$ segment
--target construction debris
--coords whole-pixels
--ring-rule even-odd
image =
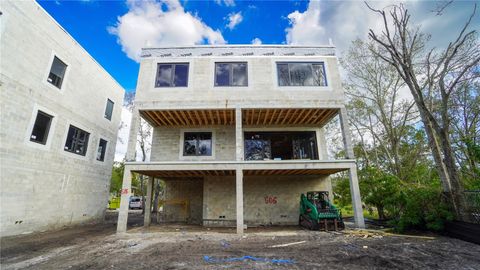
[[[421,239],[430,240],[434,240],[435,238],[436,237],[426,236],[412,235],[400,234],[396,234],[387,232],[380,230],[346,230],[342,232],[348,236],[346,237],[353,236],[360,237],[365,239],[370,237],[373,238],[382,238],[387,236],[396,237],[416,238]]]
[[[283,244],[276,245],[270,246],[270,248],[285,247],[295,245],[301,244],[307,242],[305,241],[298,241],[300,242],[295,242]]]

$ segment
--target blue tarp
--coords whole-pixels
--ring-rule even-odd
[[[249,260],[252,261],[264,262],[278,264],[293,264],[294,262],[293,260],[287,259],[279,259],[261,258],[250,256],[237,257],[229,258],[222,258],[224,259],[209,257],[211,256],[204,256],[204,258],[205,262],[212,263],[232,262],[245,261]]]

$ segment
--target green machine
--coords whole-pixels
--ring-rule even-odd
[[[341,215],[341,211],[334,206],[330,201],[328,191],[311,191],[306,194],[301,194],[300,203],[300,208],[299,225],[310,230],[341,230],[345,228],[345,226]]]

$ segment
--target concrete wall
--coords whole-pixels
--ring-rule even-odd
[[[163,209],[164,222],[185,222],[191,224],[201,224],[202,218],[203,188],[203,179],[190,179],[170,180],[166,181],[165,190],[165,200],[167,201]],[[187,206],[183,203],[186,202]]]
[[[236,146],[235,131],[235,127],[204,127],[199,129],[165,128],[154,127],[152,138],[151,154],[150,161],[206,161],[210,160],[223,161],[230,161],[235,160],[235,152]],[[197,157],[187,156],[183,156],[183,132],[192,132],[194,131],[201,131],[212,132],[213,145],[212,152],[212,156],[201,156]],[[319,157],[320,161],[328,159],[327,147],[323,128],[299,127],[290,127],[286,126],[278,128],[245,128],[244,132],[261,131],[315,131],[317,135],[317,142]]]
[[[331,183],[326,177],[312,176],[246,176],[244,179],[244,215],[245,223],[250,226],[263,225],[293,225],[298,224],[300,194],[309,191],[323,190],[332,191]],[[234,177],[206,177],[204,181],[203,204],[203,220],[216,220],[203,223],[206,225],[228,225],[232,226],[236,223],[230,221],[236,220],[235,203],[235,181]]]
[[[59,228],[66,225],[101,219],[107,206],[111,172],[120,117],[124,91],[108,73],[34,1],[3,1],[1,7],[0,24],[1,46],[0,103],[2,112],[0,134],[1,187],[0,234],[2,236]],[[70,123],[90,133],[87,154],[83,156],[64,151],[66,136]],[[46,145],[30,142],[30,132],[39,109],[54,116]],[[67,64],[67,73],[60,90],[46,81],[54,54]],[[101,162],[95,159],[100,137],[108,142],[105,160]],[[112,120],[104,118],[107,97],[115,103]]]
[[[155,128],[152,136],[151,161],[159,161],[198,160],[196,161],[205,160],[235,160],[235,127],[205,127],[200,129],[189,129],[167,128]],[[212,156],[201,156],[197,157],[187,156],[183,156],[183,132],[193,132],[195,131],[203,131],[212,132]]]
[[[220,108],[240,106],[244,107],[275,106],[290,108],[298,106],[317,106],[333,107],[344,106],[344,94],[341,83],[336,56],[323,56],[319,55],[311,56],[271,56],[267,57],[263,55],[239,56],[215,56],[215,48],[212,48],[213,56],[189,56],[183,57],[173,56],[158,57],[154,55],[142,58],[140,66],[135,103],[139,109],[145,108],[154,109],[179,108],[196,108],[213,107]],[[317,61],[325,63],[328,85],[324,87],[278,87],[276,61]],[[248,63],[248,87],[214,87],[214,76],[215,62],[227,62],[230,61],[244,61]],[[189,63],[189,76],[188,87],[165,87],[155,88],[155,80],[158,63],[170,63]],[[182,48],[182,52],[194,52],[199,49],[208,50],[196,47]],[[296,52],[297,48],[285,46],[285,50]],[[243,50],[247,53],[256,49],[247,47]]]

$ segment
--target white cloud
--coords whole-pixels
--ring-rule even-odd
[[[240,11],[236,13],[233,12],[227,15],[229,16],[226,19],[228,20],[227,29],[228,27],[231,31],[232,30],[239,24],[243,21],[243,17]]]
[[[251,44],[256,45],[261,45],[262,44],[262,40],[258,38],[254,38],[251,42]]]
[[[178,0],[141,1],[128,0],[127,3],[129,10],[126,14],[118,17],[118,21],[115,26],[111,26],[107,28],[109,33],[117,36],[117,42],[122,46],[122,50],[126,53],[128,57],[138,62],[140,58],[141,48],[145,47],[164,46],[192,45],[205,43],[214,44],[224,44],[225,40],[219,30],[214,30],[206,24],[197,16],[185,11]]]
[[[346,50],[352,41],[357,38],[366,38],[370,28],[377,30],[381,29],[382,25],[382,21],[377,14],[369,10],[363,1],[331,2],[327,3],[319,1],[310,1],[308,8],[304,12],[294,11],[287,16],[291,27],[286,28],[286,40],[288,44],[301,45],[321,45],[328,44],[330,37],[340,51]],[[387,1],[373,2],[374,8],[382,8],[398,2],[392,0]]]
[[[226,6],[230,7],[235,6],[235,0],[215,0],[215,3],[219,5],[222,5],[222,3]]]
[[[310,1],[310,2],[306,11],[302,13],[297,10],[289,14],[287,17],[291,26],[286,29],[286,40],[288,44],[299,45],[297,44],[307,45],[318,44],[320,40],[325,39],[325,30],[320,24],[320,1]]]

